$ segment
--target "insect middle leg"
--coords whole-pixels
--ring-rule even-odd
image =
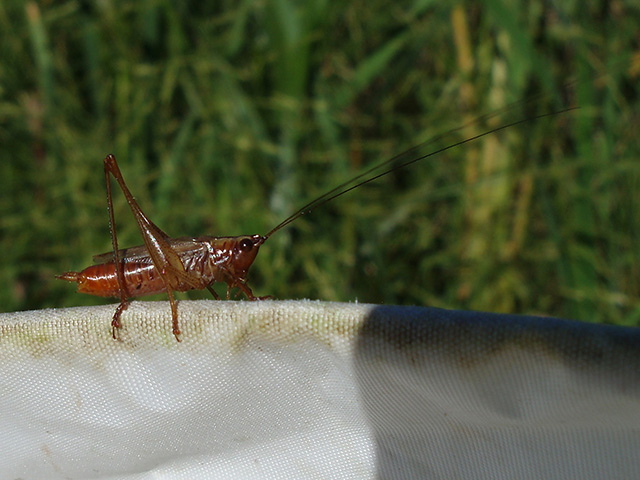
[[[167,288],[167,292],[169,299],[171,308],[172,316],[172,332],[178,342],[181,342],[180,336],[181,332],[179,328],[177,305],[174,295],[173,291]]]

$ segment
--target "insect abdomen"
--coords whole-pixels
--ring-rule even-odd
[[[80,272],[68,272],[56,278],[64,280],[78,283],[78,292],[101,297],[119,297],[120,293],[114,263],[105,263],[87,267]],[[128,297],[133,297],[165,292],[164,282],[152,263],[128,262],[124,264],[125,289]]]

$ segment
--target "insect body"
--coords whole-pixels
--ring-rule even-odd
[[[56,278],[77,283],[79,292],[104,297],[120,297],[120,303],[112,319],[112,332],[115,340],[117,330],[121,327],[120,316],[130,303],[130,298],[164,292],[168,294],[172,311],[173,335],[180,341],[177,306],[173,292],[208,288],[216,299],[220,298],[210,286],[216,282],[227,282],[227,299],[232,288],[237,287],[251,300],[257,300],[246,283],[247,272],[256,257],[260,246],[269,237],[257,235],[234,237],[215,237],[211,236],[171,238],[158,227],[144,214],[127,187],[114,155],[108,155],[104,161],[108,205],[113,251],[93,257],[95,264],[79,272],[67,272]],[[116,178],[136,219],[145,245],[119,250],[118,247],[111,190],[110,174]]]
[[[265,237],[255,235],[244,237],[219,237],[205,236],[193,238],[189,237],[170,239],[169,244],[176,252],[190,280],[186,282],[179,282],[173,286],[175,291],[186,291],[194,289],[204,289],[216,282],[227,282],[230,289],[238,286],[249,299],[255,299],[250,288],[245,285],[247,270],[254,260]],[[164,280],[143,246],[120,250],[120,256],[124,277],[124,289],[127,297],[137,297],[159,293],[165,290]],[[56,277],[62,279],[78,283],[78,292],[102,297],[119,297],[120,289],[113,254],[109,253],[93,257],[96,264],[86,268],[81,272],[69,272]]]
[[[104,160],[104,165],[110,226],[113,251],[93,257],[95,264],[79,272],[67,272],[56,278],[77,283],[79,292],[104,297],[119,297],[120,301],[112,320],[113,339],[117,338],[116,332],[121,327],[120,316],[128,306],[131,298],[162,292],[168,293],[172,313],[173,335],[180,342],[177,305],[173,292],[207,288],[216,299],[220,299],[211,286],[216,282],[226,282],[228,300],[232,288],[239,288],[250,301],[269,297],[255,297],[247,282],[247,272],[254,261],[261,245],[273,234],[295,220],[321,205],[350,191],[394,171],[445,151],[515,125],[573,110],[576,106],[561,110],[515,121],[425,154],[415,153],[429,144],[423,144],[372,168],[305,205],[266,234],[234,237],[215,237],[211,236],[171,238],[152,222],[143,212],[128,189],[114,155],[108,155]],[[140,246],[119,250],[117,240],[111,189],[111,174],[116,179],[138,224],[144,243]]]

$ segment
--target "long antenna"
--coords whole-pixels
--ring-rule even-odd
[[[346,182],[338,186],[305,205],[276,226],[263,236],[264,241],[276,232],[302,216],[306,215],[320,206],[357,188],[374,180],[415,163],[434,156],[446,151],[477,140],[483,137],[508,128],[540,119],[566,113],[580,108],[576,106],[572,106],[549,112],[524,118],[501,125],[476,135],[435,150],[423,155],[411,156],[417,151],[463,128],[492,118],[512,108],[513,104],[504,108],[476,119],[466,124],[437,136],[387,160],[367,170]],[[393,165],[380,173],[373,173],[389,165]],[[532,102],[538,96],[533,99],[528,99],[524,103]],[[404,161],[407,157],[412,157],[411,159]],[[372,175],[364,180],[358,181],[368,176]],[[519,104],[524,102],[515,102]]]

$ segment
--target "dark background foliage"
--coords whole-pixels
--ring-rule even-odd
[[[460,140],[507,122],[576,105],[581,109],[507,129],[403,169],[317,209],[276,234],[263,246],[250,275],[255,293],[283,299],[308,298],[544,314],[620,324],[637,324],[640,313],[639,183],[638,98],[640,10],[637,1],[546,1],[488,0],[483,2],[268,0],[202,2],[161,0],[8,2],[0,4],[0,304],[5,311],[97,303],[105,301],[76,294],[73,286],[53,279],[55,274],[88,266],[93,255],[110,249],[101,158],[114,152],[132,191],[151,218],[172,236],[263,234],[298,208],[368,166],[489,112],[504,109],[501,116],[468,125],[420,151]],[[122,246],[142,243],[122,196],[117,191],[116,208]],[[179,298],[209,298],[208,292],[192,292]]]

